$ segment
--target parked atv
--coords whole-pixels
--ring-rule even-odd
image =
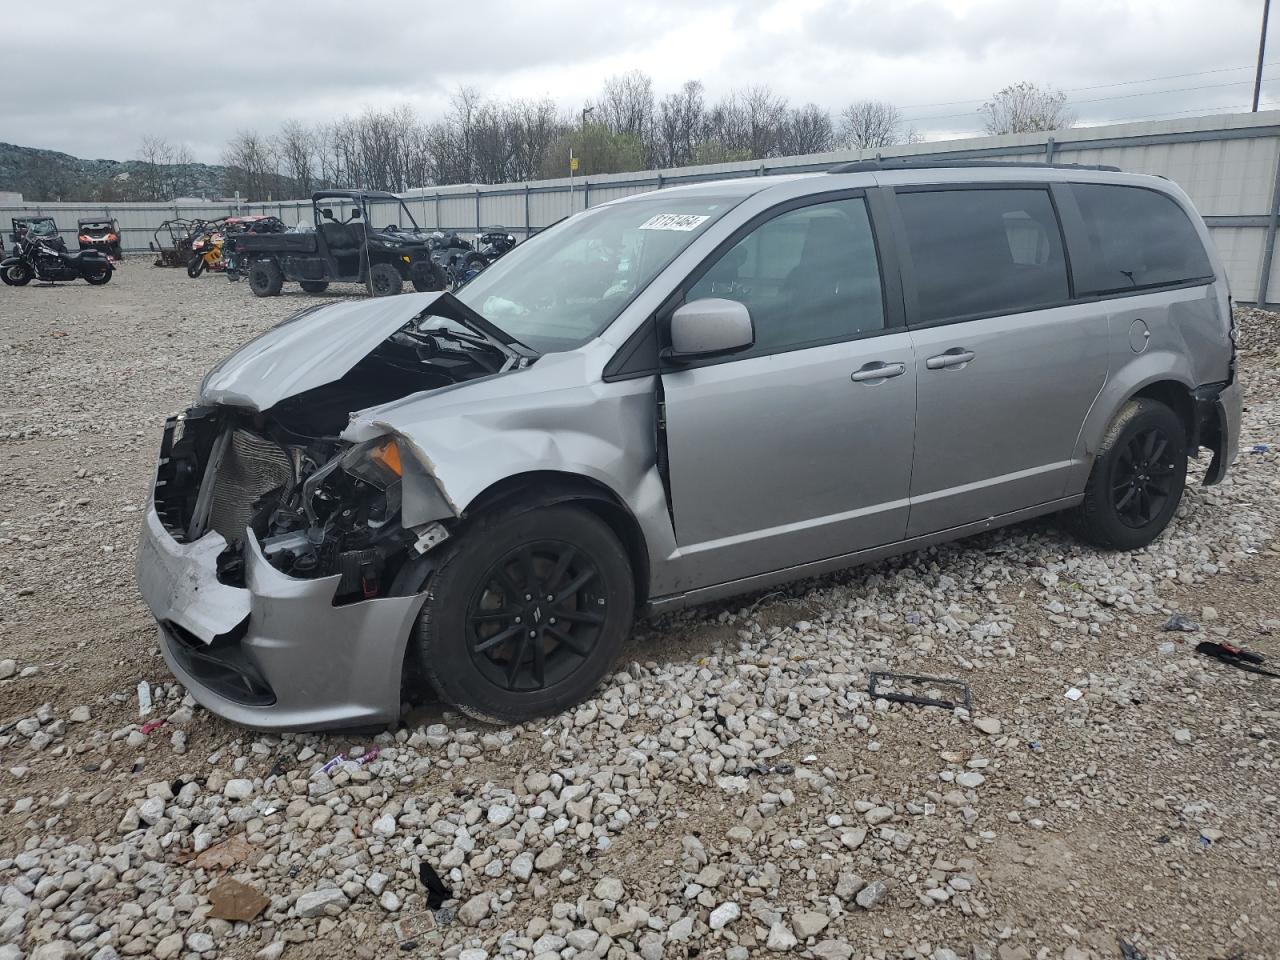
[[[477,236],[477,244],[480,251],[490,264],[515,247],[517,242],[515,236],[501,227],[491,227]]]
[[[228,238],[223,254],[234,254],[235,275],[227,274],[233,280],[246,270],[253,293],[261,297],[279,295],[285,281],[296,282],[308,293],[322,293],[331,282],[363,283],[374,297],[399,294],[407,280],[419,291],[443,290],[447,280],[432,260],[427,239],[402,201],[392,193],[331,190],[312,194],[315,233],[245,234]],[[333,199],[350,206],[350,213],[343,217],[321,201]]]
[[[15,247],[27,235],[40,239],[49,247],[56,251],[66,252],[66,245],[53,218],[48,216],[34,216],[36,217],[11,218],[12,230],[10,235]]]
[[[437,231],[430,236],[431,257],[446,279],[450,290],[456,290],[488,266],[490,262],[482,252],[475,249],[470,242],[461,237],[455,231],[443,232]]]
[[[96,249],[113,261],[123,260],[120,229],[117,221],[110,218],[80,218],[78,222],[78,241],[80,250]]]
[[[89,250],[72,253],[57,249],[43,238],[28,234],[16,242],[13,255],[0,262],[0,281],[9,286],[24,286],[33,279],[49,282],[83,279],[92,285],[102,285],[110,281],[113,270],[111,262],[98,250]]]

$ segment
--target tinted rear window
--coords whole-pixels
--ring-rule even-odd
[[[1133,186],[1078,184],[1070,185],[1084,220],[1089,240],[1089,257],[1077,257],[1076,272],[1078,292],[1082,294],[1105,293],[1173,284],[1194,280],[1212,280],[1213,270],[1199,237],[1186,213],[1172,198],[1155,191]]]
[[[1061,233],[1050,197],[1045,189],[1014,189],[945,190],[901,193],[897,198],[905,225],[916,281],[918,302],[915,322],[924,323],[956,318],[1008,314],[1068,301],[1069,287]]]

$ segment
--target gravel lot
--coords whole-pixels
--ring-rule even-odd
[[[1248,449],[1280,442],[1277,317],[1244,311],[1242,370],[1248,393],[1241,461],[1222,487],[1189,489],[1176,525],[1149,550],[1121,556],[1081,548],[1049,520],[642,626],[621,668],[590,704],[532,727],[484,728],[424,702],[395,733],[256,737],[205,714],[170,680],[133,581],[133,550],[163,418],[188,404],[204,370],[231,349],[312,298],[298,292],[264,301],[217,275],[194,280],[133,256],[105,289],[79,284],[0,289],[0,656],[0,872],[0,960],[122,956],[311,958],[380,957],[740,957],[1089,958],[1259,958],[1280,956],[1280,680],[1250,676],[1194,654],[1197,640],[1220,636],[1280,658],[1278,454]],[[872,702],[866,681],[875,668],[959,678],[972,688],[973,713]],[[236,879],[268,901],[251,922],[218,919],[209,894]],[[427,895],[419,865],[431,865],[453,896],[441,906]],[[317,772],[330,757],[362,757],[376,745],[377,759]],[[149,680],[156,709],[140,718],[136,685]],[[1197,634],[1162,630],[1175,612],[1201,626]]]

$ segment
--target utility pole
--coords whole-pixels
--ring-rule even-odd
[[[1269,14],[1270,0],[1264,0],[1264,8],[1260,35],[1256,73],[1252,106],[1252,112],[1258,112],[1264,62]]]

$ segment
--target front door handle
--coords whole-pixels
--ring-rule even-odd
[[[851,374],[851,380],[855,382],[878,383],[888,379],[903,375],[906,371],[906,364],[901,362],[887,363],[880,361],[875,361],[866,364]]]
[[[926,362],[926,367],[931,370],[936,370],[957,367],[961,367],[974,359],[976,355],[973,351],[957,347],[946,351],[942,354],[928,358]]]

